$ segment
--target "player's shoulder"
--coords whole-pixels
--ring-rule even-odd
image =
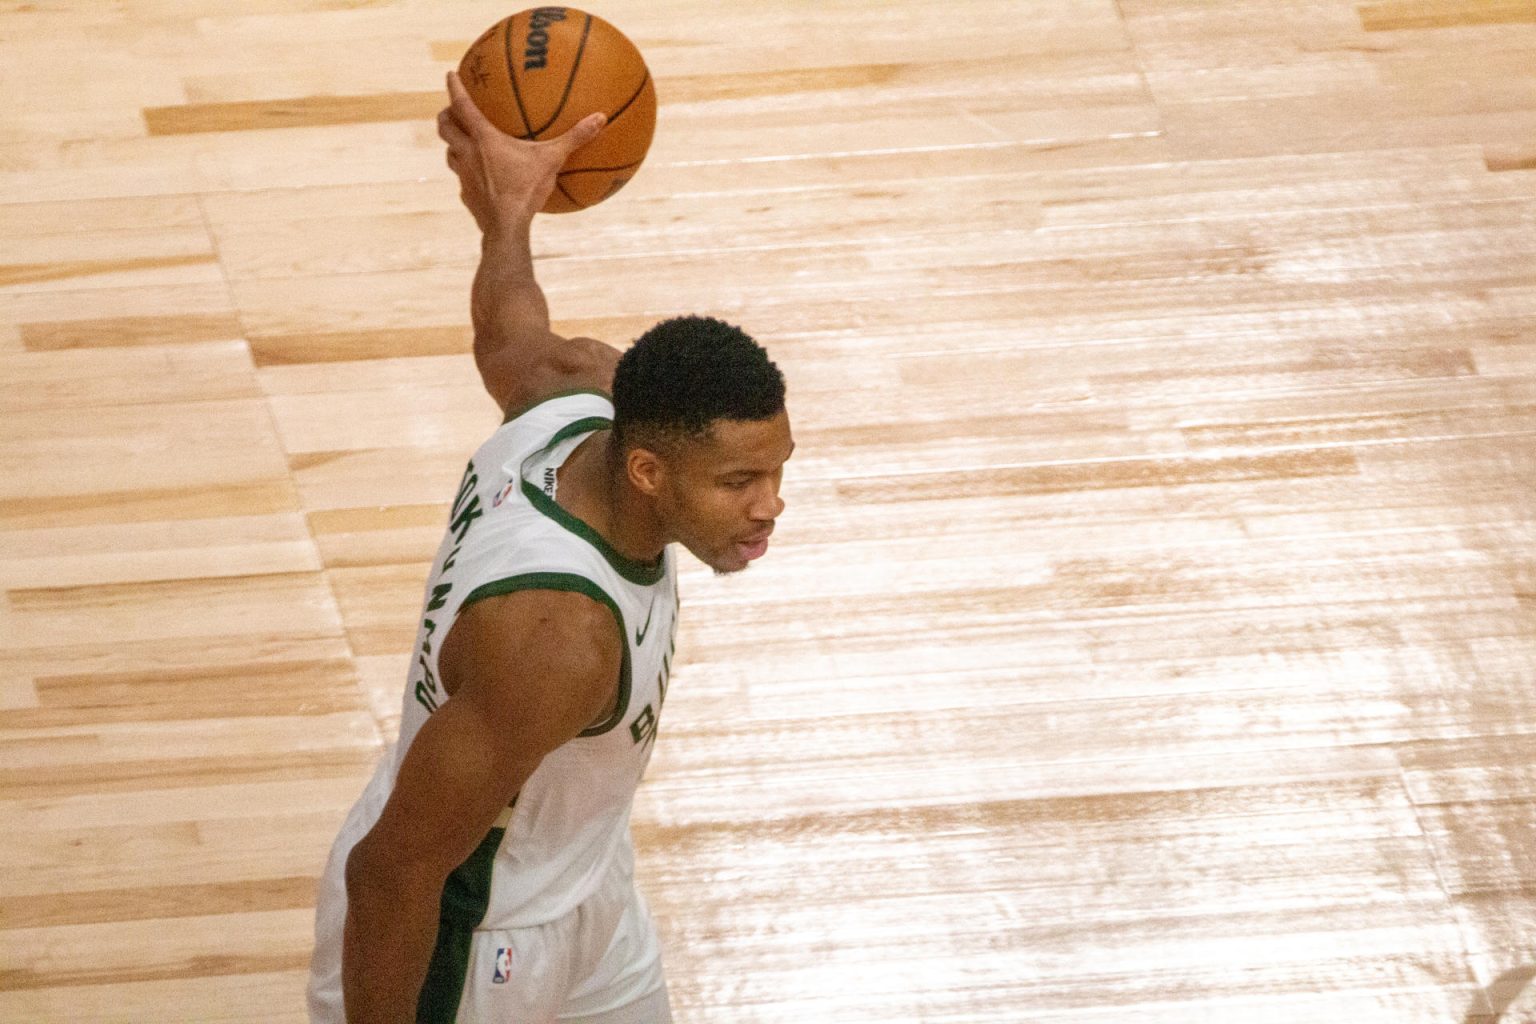
[[[610,391],[620,352],[606,343],[586,337],[563,338],[550,332],[544,344],[505,348],[485,355],[477,353],[477,364],[485,387],[508,417],[551,396],[575,390]]]
[[[553,573],[515,580],[516,585],[503,589],[483,588],[485,594],[460,609],[442,653],[444,673],[454,676],[467,669],[470,675],[489,670],[500,676],[511,666],[519,666],[527,678],[520,682],[605,691],[622,666],[623,646],[608,599],[595,584],[576,576]]]
[[[494,584],[482,587],[461,607],[456,625],[467,625],[470,631],[487,637],[498,636],[517,643],[580,639],[590,646],[594,633],[604,629],[617,636],[611,600],[596,583],[578,574],[546,572],[527,574],[509,579],[501,587]]]

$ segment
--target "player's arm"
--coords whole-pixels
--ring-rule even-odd
[[[603,123],[602,115],[592,115],[558,138],[536,142],[520,140],[497,130],[473,103],[454,72],[447,77],[451,104],[438,116],[439,134],[448,145],[447,162],[460,179],[461,197],[482,231],[481,257],[470,295],[475,359],[487,390],[506,413],[559,391],[582,387],[609,391],[619,353],[610,346],[590,338],[565,339],[552,331],[546,298],[535,278],[531,245],[531,221],[555,187],[557,173],[569,155],[596,136]]]
[[[352,1024],[409,1024],[416,1020],[416,1007],[438,931],[440,900],[447,877],[473,852],[546,754],[577,735],[609,708],[619,677],[623,652],[610,610],[581,594],[528,590],[469,605],[451,629],[439,654],[440,676],[452,695],[419,729],[401,765],[395,787],[376,824],[355,846],[346,863],[348,910],[343,939],[342,974],[346,1020]]]

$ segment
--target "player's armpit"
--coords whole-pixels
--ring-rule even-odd
[[[343,984],[348,1020],[412,1021],[437,929],[438,906],[444,880],[481,842],[499,814],[550,751],[579,734],[606,709],[617,686],[622,660],[621,642],[610,610],[584,595],[549,591],[525,591],[480,601],[463,610],[440,651],[439,672],[452,695],[419,729],[401,764],[395,787],[374,828],[355,845],[347,864],[348,913],[343,950]]]
[[[606,343],[587,337],[566,338],[550,333],[546,343],[521,349],[505,348],[483,353],[477,348],[476,359],[483,383],[504,414],[509,415],[553,395],[574,390],[592,390],[611,393],[614,371],[621,353]]]

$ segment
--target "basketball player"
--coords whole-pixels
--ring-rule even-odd
[[[632,796],[652,750],[668,680],[677,621],[675,541],[720,573],[739,571],[764,553],[779,512],[781,469],[793,450],[781,373],[748,335],[717,320],[689,317],[661,322],[623,354],[594,340],[555,336],[530,253],[530,226],[566,157],[600,130],[599,114],[554,141],[524,142],[500,133],[477,111],[455,75],[449,75],[450,106],[438,117],[447,157],[484,239],[471,300],[476,366],[506,421],[472,457],[452,504],[446,534],[432,568],[406,692],[398,746],[383,761],[340,830],[321,885],[308,999],[313,1022],[397,1024],[412,1022],[660,1024],[671,1019],[655,929],[635,888],[628,822]]]

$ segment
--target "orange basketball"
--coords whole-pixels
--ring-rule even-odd
[[[573,153],[564,165],[543,213],[569,212],[597,204],[617,192],[635,174],[647,153],[654,131],[656,111],[655,88],[640,52],[630,40],[602,18],[568,7],[540,7],[522,11],[495,24],[470,46],[460,64],[459,75],[470,97],[493,124],[507,133],[526,140],[556,137],[593,112],[605,112],[608,122],[592,142]]]

